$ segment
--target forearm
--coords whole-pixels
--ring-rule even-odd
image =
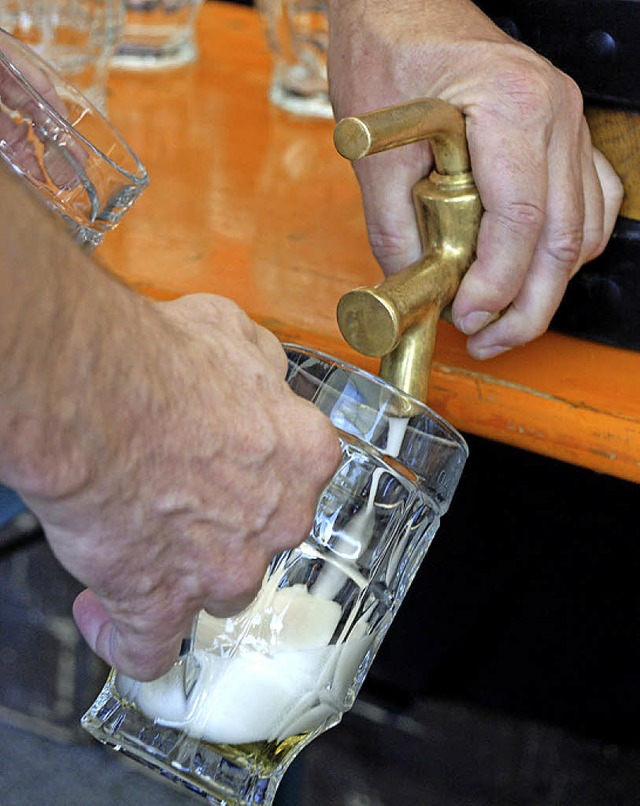
[[[205,293],[163,303],[147,302],[118,283],[72,244],[66,233],[28,192],[0,169],[0,479],[21,492],[40,522],[56,556],[69,571],[92,590],[79,598],[73,610],[83,635],[105,660],[133,676],[148,679],[168,669],[199,608],[224,616],[250,603],[274,554],[300,544],[310,529],[317,499],[340,459],[340,446],[334,427],[315,407],[294,395],[285,382],[286,356],[275,336],[251,321],[232,301]]]
[[[94,474],[96,457],[107,457],[116,428],[107,420],[117,413],[121,430],[128,412],[121,410],[126,399],[112,400],[113,390],[124,388],[124,383],[141,359],[135,352],[143,348],[131,326],[141,332],[145,319],[156,319],[152,308],[100,269],[95,260],[77,248],[68,235],[62,222],[48,211],[23,183],[4,169],[0,171],[0,479],[24,493],[58,497],[73,492]]]

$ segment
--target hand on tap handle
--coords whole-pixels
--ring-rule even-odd
[[[437,97],[458,107],[465,116],[471,166],[484,208],[478,238],[476,259],[463,279],[452,307],[454,325],[467,335],[470,355],[483,360],[530,341],[545,332],[571,278],[583,264],[599,255],[610,238],[622,199],[622,185],[605,157],[592,146],[579,90],[572,80],[530,49],[507,36],[469,0],[329,0],[329,86],[336,119],[424,97]],[[434,167],[430,145],[422,142],[367,157],[353,164],[361,189],[371,247],[386,275],[399,270],[419,257],[421,248],[411,197],[411,187]],[[492,321],[500,311],[506,311],[498,321]]]

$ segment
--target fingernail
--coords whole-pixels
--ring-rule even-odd
[[[457,324],[459,330],[466,335],[472,335],[476,333],[489,323],[493,316],[490,312],[484,311],[474,311],[461,318]]]
[[[481,360],[489,359],[497,356],[510,350],[512,347],[501,345],[493,345],[489,346],[476,348],[473,352],[474,357]]]

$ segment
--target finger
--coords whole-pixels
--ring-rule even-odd
[[[30,117],[37,120],[40,116],[40,106],[23,84],[23,80],[40,94],[49,105],[65,119],[67,112],[66,105],[57,92],[48,73],[49,68],[38,54],[31,48],[4,31],[0,37],[2,56],[0,63],[0,87],[4,103],[12,109],[21,110]],[[5,64],[4,59],[18,71],[19,77]]]
[[[475,179],[484,208],[477,239],[476,259],[464,277],[451,308],[455,326],[468,335],[478,332],[498,313],[509,305],[517,295],[535,253],[544,223],[548,187],[547,144],[541,131],[537,129],[530,135],[524,135],[515,127],[499,128],[492,119],[485,122],[472,114],[468,117],[467,130],[470,154]]]
[[[210,614],[219,617],[226,617],[234,615],[245,609],[255,598],[262,585],[268,566],[275,552],[270,548],[256,542],[250,552],[244,554],[242,562],[231,564],[226,568],[223,579],[219,579],[217,584],[211,587],[212,593],[202,602],[202,607]]]
[[[54,185],[61,190],[70,190],[82,183],[83,178],[87,184],[91,181],[86,177],[84,166],[87,160],[87,155],[78,143],[74,141],[70,135],[65,135],[60,129],[60,139],[44,139],[44,151],[42,160],[48,176]]]
[[[605,201],[603,189],[595,164],[589,129],[585,120],[582,127],[582,174],[584,201],[583,235],[580,253],[569,275],[574,275],[582,265],[596,255],[603,241],[605,222]]]
[[[279,376],[284,377],[287,370],[287,358],[283,346],[276,336],[270,331],[256,324],[256,338],[258,347],[267,360],[275,370]]]
[[[206,602],[204,609],[213,616],[224,618],[236,615],[246,609],[255,599],[260,589],[260,584],[255,586],[252,592],[236,597],[233,600],[212,598]]]
[[[177,658],[182,639],[189,628],[188,623],[178,635],[166,635],[165,631],[150,630],[144,633],[127,632],[118,627],[112,620],[98,597],[91,590],[86,590],[78,595],[73,605],[73,615],[79,630],[91,649],[109,665],[137,680],[145,681],[155,679],[165,673],[173,664]]]
[[[550,194],[547,221],[529,271],[517,296],[502,318],[468,341],[468,351],[474,357],[484,359],[493,357],[536,338],[546,331],[565,293],[569,280],[583,264],[601,252],[609,238],[614,226],[622,195],[621,183],[604,157],[592,148],[586,122],[583,128],[583,147],[579,176],[571,159],[561,160],[557,169],[552,169],[558,181]],[[582,198],[578,197],[578,175],[582,180]]]
[[[533,340],[545,332],[553,314],[560,304],[568,282],[568,275],[557,271],[546,261],[535,260],[516,298],[499,319],[468,339],[467,350],[472,357],[482,360],[492,358],[509,350]]]
[[[541,227],[528,228],[528,234],[537,238],[526,243],[529,250],[533,244],[533,255],[528,250],[527,261],[519,263],[511,281],[500,285],[489,302],[490,306],[497,302],[506,313],[495,323],[489,325],[468,342],[467,347],[470,354],[478,358],[488,358],[532,340],[545,331],[563,295],[571,275],[580,259],[584,235],[585,215],[584,176],[584,120],[581,116],[558,129],[553,129],[547,144],[542,137],[537,142],[538,156],[527,155],[536,162],[536,173],[530,174],[526,168],[519,174],[514,173],[519,164],[509,167],[519,180],[524,176],[531,184],[529,190],[519,182],[515,183],[520,199],[533,199],[541,214]],[[542,170],[544,164],[546,181],[540,181],[537,171]],[[514,295],[514,280],[521,284]],[[538,196],[546,185],[546,198]],[[496,313],[495,307],[487,307],[487,311]],[[507,246],[507,255],[513,254]],[[591,173],[596,176],[590,163]],[[499,268],[507,269],[504,263]],[[465,332],[471,333],[467,325]]]
[[[616,223],[624,197],[624,188],[622,182],[605,156],[597,148],[592,148],[593,163],[602,189],[604,204],[602,235],[601,241],[596,247],[584,260],[590,260],[602,253],[610,239]]]
[[[3,147],[12,154],[13,162],[28,176],[38,182],[44,182],[46,178],[42,171],[43,167],[54,185],[61,189],[70,189],[79,183],[84,173],[83,165],[86,161],[86,155],[82,147],[57,122],[47,105],[66,120],[67,108],[47,76],[38,66],[36,54],[30,52],[21,43],[11,42],[6,44],[4,55],[20,73],[14,74],[4,62],[0,62],[0,87],[2,91],[4,105],[17,113],[16,120],[10,120],[7,114],[1,115],[0,128],[11,128],[13,132]],[[45,145],[42,156],[37,159],[31,139],[35,136]],[[36,100],[26,88],[32,86],[45,102]]]
[[[386,274],[394,273],[415,260],[421,255],[422,247],[413,204],[412,191],[414,184],[430,172],[432,165],[431,149],[426,142],[379,154],[368,156],[354,163],[354,168],[360,187],[369,240],[373,253]]]
[[[0,113],[0,139],[2,151],[7,155],[11,163],[20,169],[21,173],[33,178],[37,182],[44,182],[46,178],[38,160],[34,146],[29,137],[30,129],[26,121],[16,123],[3,113]]]

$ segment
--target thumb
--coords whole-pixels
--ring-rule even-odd
[[[165,624],[162,630],[157,632],[150,630],[143,633],[115,623],[99,598],[88,588],[79,594],[73,604],[73,616],[80,632],[94,653],[119,671],[137,680],[144,681],[155,679],[168,671],[177,659],[181,643],[184,637],[183,633],[167,637]]]

